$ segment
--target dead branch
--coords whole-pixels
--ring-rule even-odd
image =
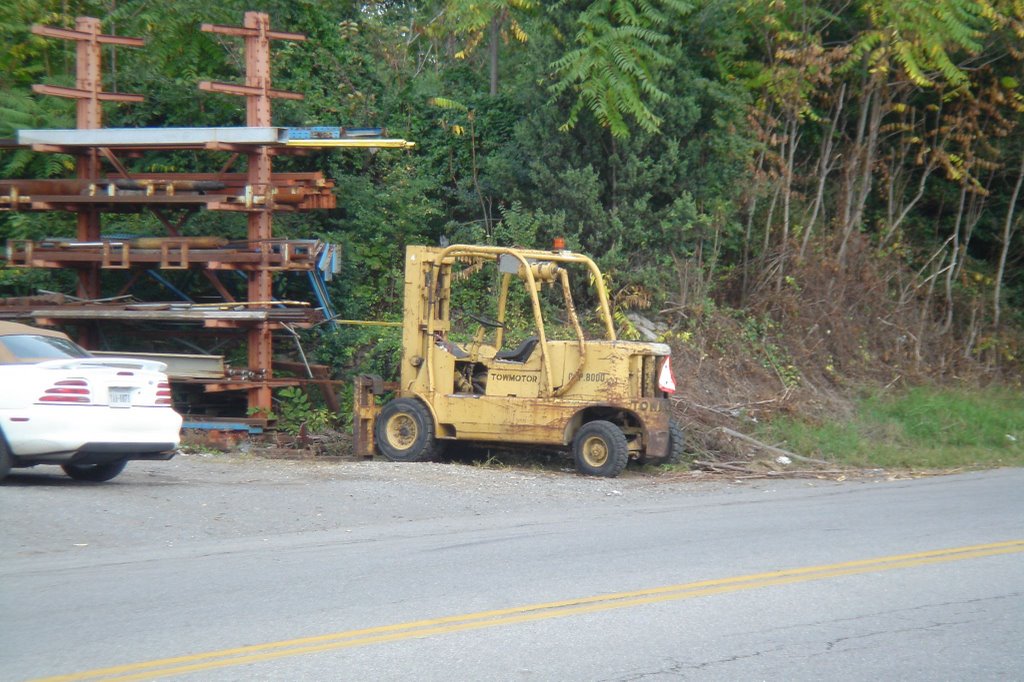
[[[731,437],[736,438],[749,444],[775,454],[788,457],[792,459],[804,462],[830,466],[833,464],[819,459],[806,457],[778,447],[770,445],[751,437],[726,427],[716,427],[715,429]]]
[[[716,406],[717,409],[722,409],[737,410],[749,407],[777,403],[781,398],[771,398],[771,399],[742,403],[736,403],[738,404]],[[784,394],[781,399],[785,399],[787,395]],[[788,393],[788,390],[784,393]]]
[[[813,478],[818,479],[830,476],[846,476],[849,472],[839,469],[822,470],[818,469],[800,470],[767,470],[761,471],[745,467],[719,462],[697,461],[693,463],[708,472],[725,474],[732,478],[742,480],[780,478]]]
[[[722,462],[700,461],[694,461],[693,464],[700,467],[715,471],[726,470],[752,474],[756,472],[747,467]]]
[[[724,410],[717,408],[703,405],[681,398],[672,398],[674,404],[683,404],[711,412],[723,416],[731,418],[736,418],[736,415]]]

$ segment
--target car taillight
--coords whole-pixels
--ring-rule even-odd
[[[156,398],[155,405],[165,405],[169,406],[172,405],[172,396],[170,384],[169,382],[160,382],[157,387]]]
[[[47,389],[37,402],[46,403],[68,403],[72,404],[91,403],[90,391],[86,380],[76,379],[71,380],[63,380],[55,382],[51,388]]]

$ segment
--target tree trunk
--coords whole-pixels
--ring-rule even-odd
[[[997,330],[1000,324],[1001,306],[1000,302],[1002,283],[1005,274],[1006,262],[1014,231],[1014,215],[1020,196],[1022,185],[1024,181],[1024,153],[1022,153],[1021,164],[1014,190],[1010,200],[1004,225],[1002,237],[1002,244],[994,289],[993,308],[993,325]]]
[[[742,258],[742,269],[741,306],[745,304],[746,299],[750,292],[749,276],[751,253],[752,232],[758,200],[758,188],[755,184],[752,194],[746,222]],[[762,150],[758,158],[754,179],[760,177],[765,159],[765,151]]]
[[[927,160],[919,173],[917,191],[908,202],[904,202],[909,186],[909,181],[897,189],[896,175],[910,174],[911,165],[908,160],[909,147],[904,140],[901,153],[891,175],[893,179],[890,183],[890,196],[888,204],[888,223],[885,233],[880,242],[880,246],[887,245],[899,229],[912,210],[924,196],[928,180],[938,168],[937,153],[933,150],[927,156]],[[944,148],[950,135],[949,131],[936,140],[935,145],[940,149]],[[941,104],[935,116],[935,124],[939,130],[942,126],[942,109]],[[916,117],[911,118],[911,134],[916,133]],[[921,125],[927,127],[927,121],[925,116]],[[964,203],[961,199],[961,210]]]
[[[994,172],[989,175],[989,180],[985,187],[985,193],[971,192],[964,219],[963,236],[961,246],[962,252],[966,254],[969,249],[974,230],[983,216],[989,194]],[[955,277],[960,277],[967,259],[961,257]]]
[[[945,274],[945,318],[942,328],[942,333],[948,333],[952,326],[954,314],[953,285],[961,256],[960,235],[966,201],[967,185],[962,183],[957,215],[950,240],[950,264]]]
[[[500,13],[492,19],[490,26],[489,56],[490,76],[490,96],[495,97],[498,93],[498,67],[500,36],[500,28],[504,18],[504,14]]]
[[[789,249],[789,240],[791,228],[791,211],[792,189],[795,161],[795,153],[799,140],[799,119],[794,116],[787,124],[787,133],[784,139],[783,147],[780,151],[785,164],[783,170],[783,213],[778,270],[775,288],[776,292],[781,291],[785,275],[787,257]]]
[[[781,190],[781,185],[776,185],[769,207],[765,222],[764,235],[761,257],[762,260],[767,257],[770,246],[771,233],[775,210]]]
[[[849,174],[842,240],[838,252],[839,264],[845,264],[846,250],[852,233],[861,226],[866,205],[872,189],[872,181],[881,124],[885,112],[882,105],[883,85],[879,76],[874,76],[869,84],[858,126],[857,142],[854,146],[852,165]]]
[[[834,138],[840,116],[842,112],[845,100],[846,84],[843,83],[837,98],[836,108],[832,116],[829,128],[823,140],[818,167],[818,175],[816,192],[809,218],[805,220],[806,224],[799,254],[800,260],[804,258],[812,232],[824,203],[824,197],[827,180],[835,166],[833,159]]]
[[[843,176],[843,202],[840,222],[843,234],[842,243],[840,247],[841,254],[845,249],[845,245],[851,231],[852,216],[860,165],[859,161],[863,155],[864,145],[866,134],[868,113],[873,96],[871,91],[867,90],[863,95],[857,121],[856,133],[853,141],[845,155],[846,159]]]

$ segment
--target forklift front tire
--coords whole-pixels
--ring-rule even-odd
[[[436,446],[434,422],[429,410],[416,398],[398,398],[384,405],[381,409],[375,424],[375,434],[376,444],[381,453],[389,460],[399,462],[418,462],[430,460],[435,454]]]
[[[573,453],[577,469],[581,473],[594,476],[615,477],[624,469],[628,460],[628,444],[624,434],[619,427],[608,421],[599,420],[586,423],[580,428],[573,439]]]

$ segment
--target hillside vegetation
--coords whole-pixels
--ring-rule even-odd
[[[109,33],[146,38],[146,49],[108,48],[103,58],[108,90],[146,94],[144,104],[106,105],[108,126],[207,126],[244,124],[237,98],[197,91],[199,80],[238,81],[242,42],[198,31],[199,23],[238,25],[245,10],[267,11],[275,29],[305,33],[307,42],[274,44],[274,87],[305,93],[305,101],[275,101],[275,124],[377,126],[418,143],[412,152],[333,152],[275,161],[279,170],[320,169],[337,181],[339,210],[276,220],[280,237],[317,237],[343,246],[344,265],[330,292],[343,319],[396,319],[401,313],[401,270],[405,245],[441,241],[544,246],[561,235],[571,248],[594,255],[606,273],[624,337],[637,333],[627,312],[664,322],[680,389],[676,399],[698,452],[725,453],[738,449],[716,426],[752,431],[773,420],[781,431],[761,436],[799,440],[786,418],[797,417],[816,426],[869,424],[880,400],[916,385],[943,386],[969,393],[997,384],[1019,392],[1024,341],[1024,5],[1018,0],[809,0],[513,0],[176,2],[27,0],[0,7],[0,137],[20,128],[73,127],[73,102],[31,95],[32,82],[73,86],[74,45],[30,35],[32,23],[72,27],[75,15],[98,16]],[[361,370],[393,373],[396,337],[386,331],[345,328],[318,337],[315,351],[342,376]],[[5,177],[61,177],[73,172],[69,157],[3,150],[0,171]],[[5,238],[74,235],[71,216],[0,213],[0,232]],[[68,274],[0,269],[0,295],[28,295],[39,289],[68,290]],[[216,171],[225,158],[163,152],[132,161],[139,170]],[[239,216],[203,214],[184,225],[185,234],[245,237]],[[146,215],[106,216],[105,231],[160,234],[160,223]],[[1022,438],[1017,393],[1004,394],[994,412],[1011,415],[1004,436]],[[276,286],[289,299],[309,297],[300,284],[282,277]],[[800,446],[825,454],[822,439]]]

